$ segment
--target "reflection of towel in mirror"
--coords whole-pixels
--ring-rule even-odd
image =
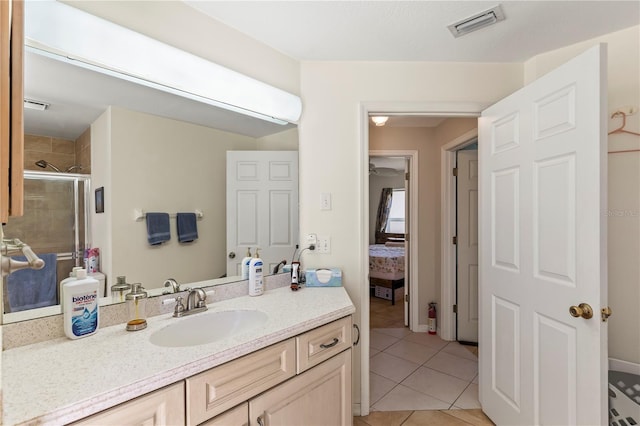
[[[150,245],[158,245],[169,240],[170,240],[170,228],[169,213],[146,213],[147,233],[147,237]]]
[[[191,242],[198,238],[197,225],[197,218],[195,213],[177,213],[177,228],[178,238],[179,242],[183,243],[187,242]]]
[[[41,270],[29,269],[25,269],[14,272],[7,277],[7,287],[9,303],[12,312],[44,307],[58,304],[57,283],[57,254],[53,253],[38,255],[45,262],[45,266]],[[16,256],[12,259],[20,261],[26,261],[25,256]]]

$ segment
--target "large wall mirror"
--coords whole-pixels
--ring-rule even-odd
[[[181,284],[204,282],[208,285],[239,280],[228,264],[226,201],[226,151],[298,151],[298,134],[295,125],[280,125],[243,115],[140,84],[69,61],[33,46],[27,41],[25,56],[25,98],[37,102],[25,111],[25,217],[11,220],[3,229],[7,237],[18,238],[30,245],[34,251],[57,266],[47,272],[55,287],[42,289],[41,301],[59,299],[59,284],[82,259],[88,246],[100,249],[100,270],[107,276],[101,295],[109,296],[109,289],[118,276],[126,276],[128,282],[140,282],[153,294],[163,294],[165,280],[172,277]],[[39,307],[12,294],[18,287],[30,292],[41,290],[41,278],[26,275],[26,283],[3,282],[3,323],[60,313],[59,306]],[[171,240],[159,246],[148,245],[146,223],[139,212],[165,212],[171,215]],[[197,223],[199,238],[192,243],[180,244],[176,235],[175,212],[203,212]],[[96,191],[101,187],[104,212],[96,212]],[[297,203],[296,199],[294,228],[288,235],[292,242],[297,242]],[[246,255],[243,251],[236,254],[238,260]]]

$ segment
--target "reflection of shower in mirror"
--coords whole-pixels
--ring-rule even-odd
[[[47,167],[50,167],[56,171],[62,174],[62,170],[51,163],[45,160],[39,160],[35,162],[35,165],[44,169]],[[77,165],[73,165],[64,170],[64,174],[65,173],[69,173],[75,170],[81,170],[83,166]]]

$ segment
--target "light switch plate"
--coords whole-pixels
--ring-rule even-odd
[[[331,250],[330,237],[328,236],[319,236],[318,239],[318,253],[328,254]]]

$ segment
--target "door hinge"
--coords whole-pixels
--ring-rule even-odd
[[[406,173],[405,174],[405,179],[407,182],[410,178],[410,173],[408,172]]]
[[[452,169],[452,172],[453,176],[457,177],[458,175],[458,168],[456,167]]]
[[[453,236],[452,240],[452,244],[457,245],[457,236]]]
[[[405,302],[408,303],[409,303],[409,294],[405,294]]]
[[[457,313],[458,311],[457,304],[454,304],[453,307],[453,313]]]

